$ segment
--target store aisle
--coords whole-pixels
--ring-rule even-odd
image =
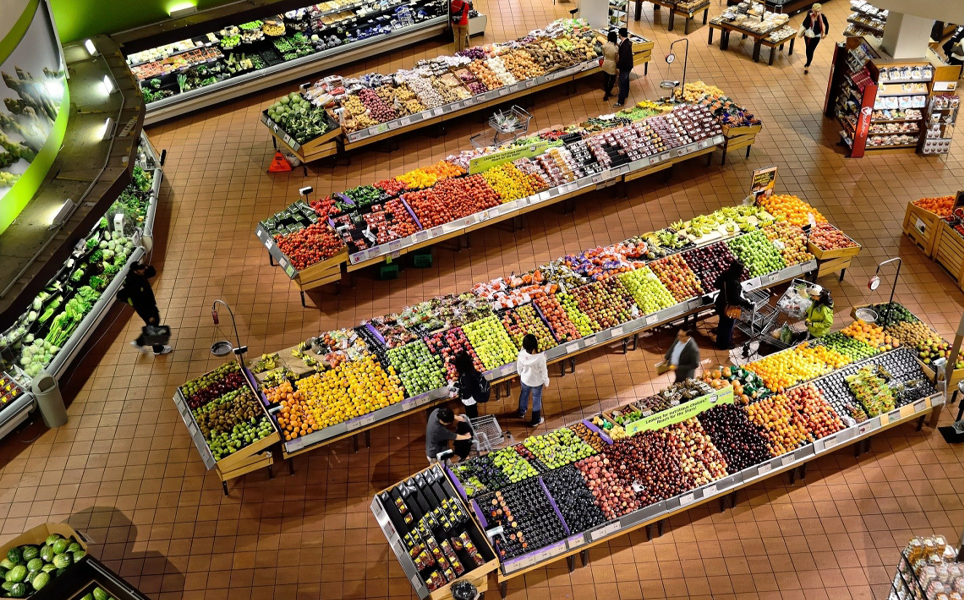
[[[905,261],[897,298],[947,336],[960,318],[964,296],[940,266],[923,257],[900,232],[906,202],[964,188],[964,137],[959,135],[946,161],[898,151],[849,160],[834,145],[838,127],[821,116],[832,43],[840,39],[849,9],[845,0],[824,3],[833,36],[820,45],[810,75],[803,75],[803,48],[770,66],[751,62],[751,45],[734,37],[727,52],[706,44],[707,27],[692,30],[688,76],[720,87],[763,119],[764,128],[748,159],[735,152],[725,167],[696,160],[678,169],[668,185],[658,175],[633,186],[626,200],[600,193],[578,201],[575,213],[565,215],[550,207],[530,214],[521,233],[496,226],[473,234],[472,248],[458,253],[444,245],[436,250],[433,269],[406,269],[398,281],[380,282],[363,272],[355,287],[311,296],[323,308],[302,309],[296,290],[278,268],[271,267],[254,234],[255,223],[297,199],[297,189],[309,184],[318,192],[336,191],[402,172],[464,149],[484,125],[471,117],[457,122],[442,139],[416,134],[401,137],[396,152],[367,151],[353,156],[351,165],[273,176],[264,173],[274,150],[257,116],[292,84],[149,129],[150,140],[168,153],[153,262],[160,272],[155,290],[164,320],[173,328],[174,354],[155,359],[130,350],[140,322],[125,312],[67,382],[70,422],[52,433],[35,426],[0,443],[0,537],[5,540],[42,522],[66,520],[92,537],[91,552],[151,597],[160,599],[403,598],[412,591],[369,512],[371,494],[424,467],[422,417],[410,417],[373,431],[371,448],[352,453],[349,441],[297,458],[293,477],[279,463],[274,480],[259,472],[231,483],[231,496],[223,497],[218,477],[205,471],[171,400],[176,386],[221,364],[207,350],[218,334],[210,318],[210,302],[219,297],[232,304],[251,355],[288,346],[327,329],[341,327],[565,254],[616,241],[743,200],[753,168],[779,165],[777,190],[800,195],[865,246],[843,283],[826,278],[841,313],[872,296],[865,285],[878,261],[898,255]],[[899,550],[911,534],[941,533],[954,540],[964,526],[964,449],[948,447],[937,432],[904,426],[874,438],[873,452],[856,461],[848,447],[811,465],[805,484],[775,479],[741,493],[738,508],[720,514],[704,506],[673,519],[665,536],[648,543],[640,531],[593,550],[591,565],[568,574],[564,561],[509,583],[510,599],[577,598],[884,598]],[[555,377],[545,399],[548,429],[657,390],[669,380],[654,369],[670,337],[646,338],[637,353],[595,352],[579,362],[575,376]],[[476,0],[490,21],[484,42],[523,35],[576,7],[546,0]],[[680,78],[681,64],[668,65],[661,60],[681,31],[666,32],[666,18],[647,4],[634,30],[656,42],[648,77],[637,67],[631,99],[658,98],[660,78]],[[534,129],[575,121],[609,111],[594,81],[581,83],[576,94],[546,93],[535,96]],[[452,49],[429,42],[340,71],[346,75],[395,69]],[[699,336],[704,358],[713,357],[709,341]],[[518,438],[526,434],[518,422],[505,423]],[[485,411],[502,413],[507,407],[493,400]]]

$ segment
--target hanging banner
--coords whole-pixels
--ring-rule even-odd
[[[713,393],[698,398],[625,425],[624,427],[627,434],[631,435],[641,431],[656,430],[685,421],[698,415],[705,411],[722,404],[734,404],[734,395],[732,386],[728,386]]]
[[[772,166],[767,168],[754,170],[751,182],[750,194],[754,199],[769,198],[772,194],[774,189],[777,170],[777,166]]]
[[[523,146],[514,147],[475,158],[470,160],[469,167],[469,173],[474,174],[479,173],[498,166],[502,164],[516,160],[520,158],[532,158],[545,153],[550,146],[550,141],[544,140]]]

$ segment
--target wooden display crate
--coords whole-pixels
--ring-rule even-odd
[[[336,254],[327,259],[309,266],[298,272],[294,280],[301,290],[305,290],[312,289],[330,283],[336,282],[340,280],[342,275],[341,270],[342,264],[347,262],[349,253],[347,246]]]
[[[68,539],[73,538],[82,547],[84,551],[87,551],[87,544],[84,538],[80,535],[71,527],[64,523],[46,523],[37,526],[21,534],[2,546],[0,546],[0,554],[5,558],[9,550],[15,547],[23,545],[43,545],[48,536],[54,534],[58,534]]]
[[[731,138],[746,135],[754,135],[762,130],[762,124],[760,124],[749,126],[734,126],[725,124],[721,126],[724,136]]]
[[[952,372],[951,378],[947,385],[949,389],[955,386],[964,379],[964,369],[954,369]],[[919,363],[923,371],[929,379],[934,380],[935,372],[929,365],[925,365],[922,361],[918,360]],[[946,372],[945,367],[941,369],[940,379],[944,378]]]
[[[832,259],[851,258],[859,253],[862,248],[862,246],[847,235],[847,238],[854,242],[856,246],[848,248],[843,248],[828,250],[824,250],[812,243],[808,241],[807,246],[808,251],[819,261],[828,261]]]
[[[934,243],[933,258],[945,268],[959,285],[964,275],[964,238],[944,221],[940,220],[941,227]]]
[[[914,205],[913,203],[908,203],[903,224],[903,232],[918,245],[926,256],[933,258],[935,245],[940,229],[941,218],[936,214]]]
[[[822,260],[818,261],[818,265],[817,277],[819,278],[831,273],[840,272],[844,271],[852,265],[853,255],[841,257],[827,260]],[[841,273],[841,280],[843,275]]]
[[[222,483],[262,468],[266,468],[271,466],[273,462],[273,454],[266,450],[260,453],[243,457],[232,465],[229,465],[230,470],[224,470],[227,468],[222,465],[223,460],[216,464],[216,471]],[[269,436],[260,441],[268,440],[274,436]]]

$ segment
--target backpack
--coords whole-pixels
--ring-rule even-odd
[[[477,389],[479,396],[475,400],[480,403],[486,403],[490,400],[491,391],[490,382],[486,379],[482,373],[478,373]]]

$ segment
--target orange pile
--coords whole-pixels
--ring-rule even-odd
[[[307,409],[303,401],[301,390],[293,390],[291,382],[286,381],[279,386],[271,389],[266,392],[269,404],[279,404],[281,408],[277,415],[278,422],[286,441],[311,433],[316,429],[316,423],[314,417]]]
[[[768,198],[759,199],[759,205],[776,217],[785,219],[791,224],[802,227],[809,224],[807,214],[813,214],[816,223],[827,222],[826,218],[818,211],[809,204],[794,195],[773,195]]]
[[[842,330],[840,332],[857,340],[868,344],[882,351],[886,351],[900,346],[900,342],[897,338],[885,333],[882,328],[874,324],[867,323],[861,320],[858,320],[853,323]]]
[[[926,197],[914,202],[914,205],[928,211],[936,214],[942,218],[949,216],[954,208],[955,200],[955,196],[947,195],[949,196],[931,197]]]
[[[810,438],[809,434],[802,419],[794,411],[788,398],[781,393],[745,407],[746,412],[754,423],[764,428],[770,440],[769,450],[772,456],[779,456],[796,449]]]
[[[799,346],[790,350],[770,355],[760,360],[747,364],[744,368],[757,374],[762,378],[766,387],[775,392],[781,393],[786,389],[802,381],[810,380],[825,374],[831,370],[825,361],[820,358],[813,350],[805,346]]]

